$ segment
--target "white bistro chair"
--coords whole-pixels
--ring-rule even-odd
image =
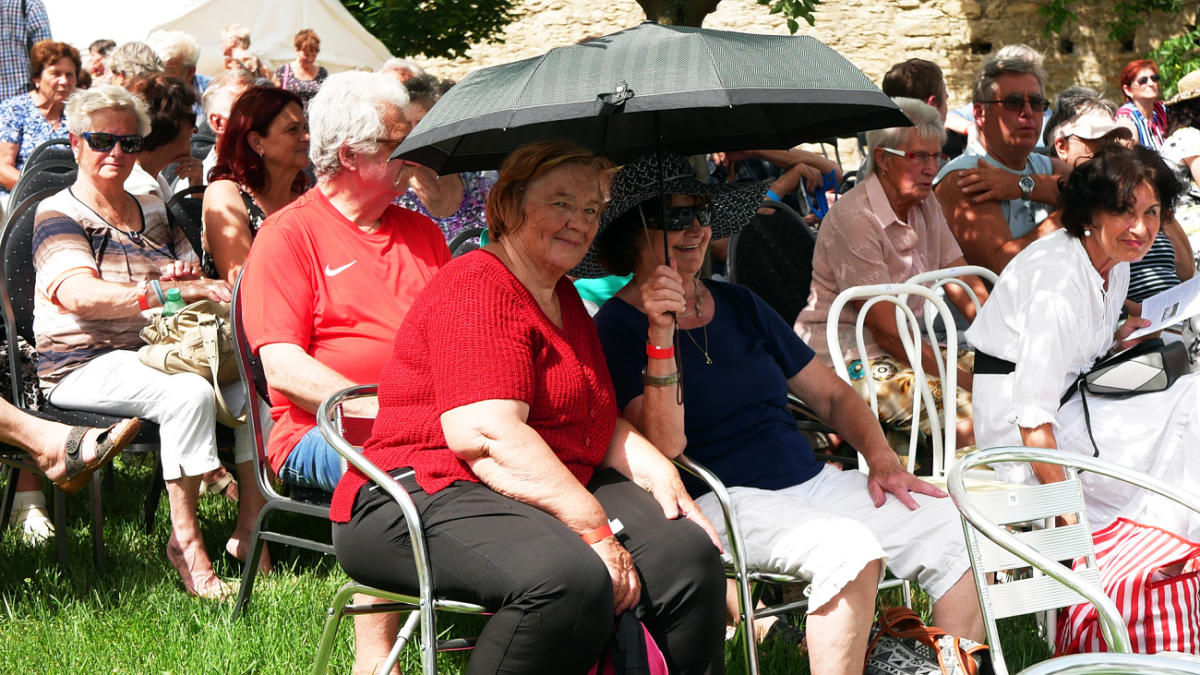
[[[935,348],[938,362],[933,368],[942,378],[942,389],[946,398],[942,414],[938,414],[923,362],[922,341],[929,341],[936,345],[932,330],[930,305],[947,326],[954,326],[953,319],[947,304],[934,290],[918,284],[899,284],[883,284],[851,287],[838,294],[831,306],[826,327],[826,336],[835,372],[846,382],[853,384],[840,340],[838,319],[848,303],[862,301],[855,325],[855,345],[864,369],[862,377],[868,390],[871,409],[878,416],[879,409],[877,388],[866,354],[864,331],[867,312],[877,303],[886,302],[895,305],[898,332],[908,360],[914,372],[917,395],[913,396],[913,422],[910,434],[907,467],[910,472],[914,470],[920,436],[919,424],[922,408],[928,411],[931,429],[930,438],[933,450],[930,478],[941,479],[955,456],[957,411],[954,398],[957,387],[957,334],[953,331],[947,332],[945,350]],[[926,301],[927,333],[908,304],[908,296],[918,296]],[[867,467],[860,454],[858,467],[865,472]]]

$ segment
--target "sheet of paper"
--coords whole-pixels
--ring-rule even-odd
[[[1144,300],[1142,304],[1142,317],[1151,321],[1150,325],[1137,330],[1129,337],[1136,338],[1160,330],[1200,314],[1200,275]]]

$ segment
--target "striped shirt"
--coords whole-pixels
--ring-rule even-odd
[[[135,349],[143,344],[138,334],[148,321],[147,314],[99,319],[85,319],[64,309],[55,296],[62,283],[73,276],[86,274],[111,282],[136,282],[161,277],[160,268],[174,260],[195,260],[196,256],[182,230],[170,226],[163,201],[145,194],[137,197],[144,224],[140,232],[130,234],[110,226],[66,189],[44,200],[38,207],[33,234],[33,259],[36,270],[34,326],[38,356],[38,375],[44,389],[48,391],[67,374],[98,355],[117,349]]]
[[[1173,246],[1165,234],[1160,230],[1147,253],[1141,260],[1130,263],[1130,281],[1126,299],[1139,303],[1147,298],[1182,283],[1175,270],[1175,254]]]

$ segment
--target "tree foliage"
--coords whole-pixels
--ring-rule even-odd
[[[1124,42],[1132,37],[1138,26],[1143,25],[1153,12],[1161,12],[1178,15],[1186,6],[1185,0],[1118,0],[1114,3],[1111,17],[1106,23],[1109,33],[1109,38],[1118,42]],[[1045,35],[1060,33],[1068,21],[1078,21],[1078,14],[1071,8],[1080,0],[1050,0],[1037,11],[1047,20],[1043,30]]]
[[[704,18],[715,10],[721,0],[637,0],[649,19],[669,25],[700,26]],[[815,24],[814,11],[821,0],[755,0],[761,5],[769,6],[769,13],[782,15],[786,20],[790,32],[794,34],[799,28],[798,19],[804,19],[810,26]]]
[[[1166,40],[1146,57],[1154,60],[1158,66],[1163,79],[1164,86],[1162,92],[1163,98],[1168,98],[1176,94],[1178,81],[1183,75],[1200,69],[1200,28],[1192,28],[1188,33]]]
[[[472,44],[487,42],[500,42],[503,29],[518,18],[517,0],[423,0],[419,3],[408,0],[342,0],[343,4],[368,31],[381,40],[392,53],[401,56],[415,56],[455,58],[462,58]]]

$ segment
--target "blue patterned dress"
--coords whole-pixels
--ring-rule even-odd
[[[19,145],[15,166],[19,171],[35,148],[47,140],[68,137],[64,105],[57,128],[49,124],[33,100],[31,91],[0,101],[0,142]],[[0,187],[0,197],[7,197],[8,191]]]

